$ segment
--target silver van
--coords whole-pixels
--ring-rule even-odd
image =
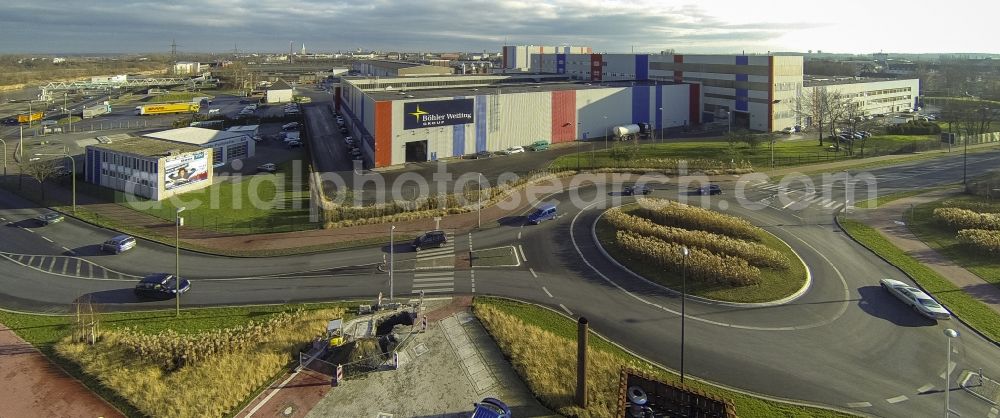
[[[110,252],[115,254],[119,254],[135,247],[137,242],[134,237],[127,235],[118,235],[106,241],[102,245],[102,251]]]

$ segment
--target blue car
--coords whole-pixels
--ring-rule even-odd
[[[527,217],[527,221],[529,224],[536,225],[546,220],[555,219],[556,215],[556,206],[551,204],[547,204],[539,207],[531,214]]]
[[[511,418],[511,410],[501,401],[494,398],[485,398],[480,402],[474,404],[475,408],[471,416],[473,418]]]

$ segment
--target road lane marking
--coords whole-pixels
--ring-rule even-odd
[[[554,298],[554,297],[550,292],[545,286],[542,286],[542,289],[546,294],[549,298]]]
[[[853,403],[848,403],[847,406],[853,408],[865,408],[870,407],[873,405],[869,402],[851,402]]]
[[[439,271],[437,272],[430,272],[414,273],[413,276],[416,277],[435,277],[450,276],[454,276],[454,271]]]
[[[559,305],[569,316],[573,316],[574,315],[573,312],[569,309],[563,304],[559,304]]]
[[[527,260],[525,253],[522,246],[519,244],[518,243],[518,248],[520,251],[521,255],[521,259],[526,262]]]
[[[439,288],[437,289],[432,289],[414,290],[410,293],[414,294],[418,294],[422,291],[425,293],[442,293],[453,292],[455,288]]]
[[[62,248],[67,252],[71,254],[75,254],[76,253],[72,250],[64,246]]]
[[[537,275],[532,268],[529,267],[529,271],[535,279],[536,278],[538,277]]]
[[[893,404],[905,401],[909,399],[906,395],[901,395],[896,397],[886,399],[887,403]]]
[[[796,201],[792,201],[781,208],[782,210],[786,209],[796,203],[797,203]]]
[[[437,287],[450,284],[451,281],[446,281],[442,282],[438,281],[440,282],[426,283],[415,283],[411,286],[414,288]]]
[[[946,374],[945,371],[938,376],[943,379],[947,378],[946,377],[946,376],[950,376],[956,366],[956,362],[950,362],[948,366]],[[955,352],[955,350],[953,347],[953,352]]]
[[[470,270],[471,285],[472,293],[475,293],[475,279],[474,270]]]
[[[522,232],[520,231],[519,230],[517,237],[518,240],[522,239],[521,238],[521,236]]]
[[[33,230],[28,228],[20,227],[21,229],[32,233],[37,233]]]
[[[925,384],[925,385],[919,388],[918,387],[917,393],[920,394],[927,392],[934,388],[934,384]]]
[[[44,236],[41,236],[41,238],[51,243],[54,243],[54,241]]]

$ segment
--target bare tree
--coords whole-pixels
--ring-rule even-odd
[[[41,188],[41,198],[43,202],[45,199],[45,181],[55,177],[58,170],[58,163],[54,160],[31,160],[19,163],[19,171],[24,174],[38,181]]]
[[[818,86],[807,90],[800,96],[795,99],[791,104],[793,112],[801,119],[807,120],[806,125],[816,125],[819,143],[820,147],[824,145],[824,134],[827,127],[832,133],[836,120],[840,118],[843,106],[848,99],[843,94],[829,90],[823,86]]]

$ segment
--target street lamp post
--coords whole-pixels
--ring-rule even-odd
[[[950,328],[944,330],[944,333],[947,338],[947,349],[945,377],[945,397],[944,418],[949,418],[950,414],[955,412],[950,410],[950,373],[951,369],[950,365],[951,349],[951,343],[952,339],[957,338],[959,335],[958,331]],[[960,415],[956,413],[955,415]]]
[[[394,296],[394,231],[396,228],[394,224],[390,228],[390,252],[389,275],[389,299],[392,303]]]
[[[481,220],[482,198],[482,173],[478,173],[479,180],[478,183],[478,191],[477,196],[478,194],[477,215],[477,228],[481,229]]]
[[[176,209],[175,216],[175,313],[178,318],[180,314],[180,297],[181,293],[180,289],[181,277],[179,271],[179,229],[183,222],[183,218],[179,216],[187,207],[181,207]]]
[[[608,140],[609,142],[610,128],[607,124],[607,121],[608,117],[603,115],[604,123],[606,126],[605,145],[605,149],[607,149],[609,145]]]
[[[4,140],[0,138],[0,144],[2,144],[3,150],[3,173],[4,179],[6,182],[7,168],[6,144]]]
[[[58,156],[67,158],[71,161],[71,165],[72,173],[71,171],[72,197],[72,208],[74,215],[76,212],[76,181],[75,159],[67,153],[55,154],[57,153],[36,153],[35,156]],[[6,163],[4,163],[4,172],[6,176]]]
[[[686,246],[681,248],[683,252],[682,267],[682,287],[681,310],[681,339],[680,362],[680,381],[683,386],[685,375],[684,368],[685,324],[686,313],[685,312],[686,288],[686,261],[689,255],[689,250]]]
[[[658,136],[654,138],[654,140],[659,141],[663,139],[663,127],[661,122],[658,126],[658,133],[657,131]],[[658,118],[656,119],[661,120],[662,120],[662,115],[663,109],[664,108],[661,107],[657,108],[658,114],[657,113]]]
[[[727,111],[728,133],[730,133],[732,132],[732,112],[728,110]]]

